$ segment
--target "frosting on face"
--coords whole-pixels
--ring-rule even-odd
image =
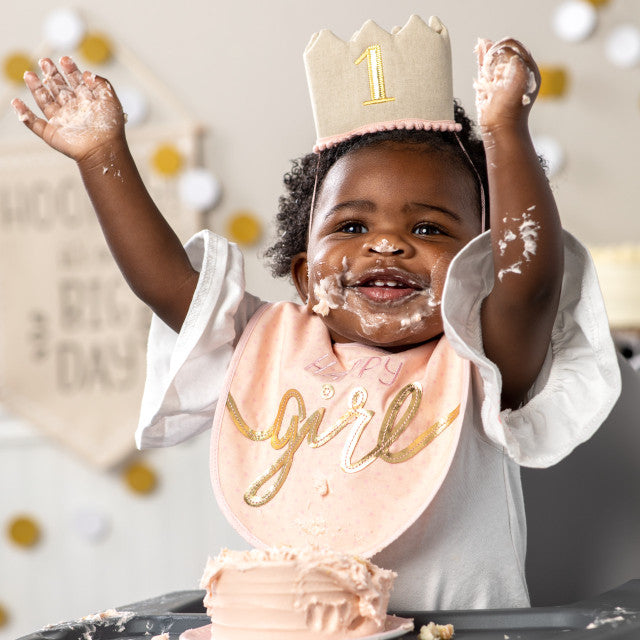
[[[408,337],[414,332],[419,330],[421,323],[430,316],[438,314],[449,261],[444,256],[439,258],[429,277],[411,283],[416,289],[407,286],[411,280],[416,280],[414,275],[401,273],[401,270],[377,269],[366,275],[368,279],[362,286],[348,267],[348,259],[344,257],[342,271],[320,278],[314,289],[314,296],[317,301],[311,311],[325,318],[332,310],[340,309],[352,314],[359,319],[361,332],[367,336],[373,335],[382,325],[391,323],[397,332]],[[384,247],[393,252],[393,245],[383,238],[377,243],[376,248]],[[364,297],[369,304],[361,304]]]

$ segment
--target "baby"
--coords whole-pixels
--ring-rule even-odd
[[[154,311],[149,350],[149,373],[137,438],[140,446],[166,446],[212,426],[212,480],[220,508],[245,538],[254,545],[315,542],[359,552],[399,574],[392,607],[414,609],[528,606],[524,568],[526,530],[518,465],[547,466],[558,461],[597,430],[619,394],[619,373],[593,268],[583,247],[562,229],[554,199],[530,138],[527,124],[541,78],[531,54],[515,39],[478,42],[477,109],[480,139],[460,105],[450,105],[456,123],[447,130],[380,125],[379,131],[351,134],[293,163],[278,216],[279,240],[267,251],[275,276],[291,275],[303,304],[266,304],[244,291],[240,252],[223,239],[204,231],[183,247],[146,192],[127,147],[124,113],[108,80],[80,71],[70,58],[40,60],[42,79],[30,72],[24,76],[44,119],[16,98],[12,104],[25,125],[52,147],[76,161],[112,253],[131,288]]]

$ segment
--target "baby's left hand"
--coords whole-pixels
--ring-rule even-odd
[[[521,43],[513,39],[506,38],[494,43],[485,39],[480,39],[476,48],[478,60],[478,78],[474,84],[476,91],[476,103],[478,122],[483,132],[490,131],[505,124],[526,122],[531,107],[537,95],[540,84],[540,76],[538,68],[531,55]]]

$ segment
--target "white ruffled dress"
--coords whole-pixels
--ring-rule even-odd
[[[393,609],[416,610],[523,607],[529,604],[525,575],[526,527],[519,466],[544,467],[557,463],[599,428],[620,394],[620,372],[594,267],[586,250],[574,237],[564,232],[565,270],[561,299],[546,362],[525,403],[519,410],[500,410],[501,376],[496,366],[484,356],[480,328],[480,305],[494,284],[489,233],[477,237],[459,253],[451,264],[441,304],[446,336],[458,354],[473,363],[467,406],[457,453],[440,492],[416,522],[372,561],[399,574],[390,603]],[[193,265],[200,273],[198,286],[182,330],[178,335],[154,316],[149,337],[147,378],[136,441],[140,448],[171,446],[210,428],[233,348],[247,323],[262,301],[244,290],[243,259],[238,247],[205,230],[192,238],[186,246]]]

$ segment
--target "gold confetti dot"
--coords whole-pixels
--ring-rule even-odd
[[[610,0],[587,0],[587,2],[588,2],[596,7],[599,7],[604,6],[610,2]]]
[[[239,211],[230,218],[228,225],[228,234],[230,239],[235,242],[242,245],[251,245],[256,243],[260,237],[262,232],[261,224],[257,217],[249,212]]]
[[[3,607],[3,606],[0,602],[0,628],[7,625],[9,621],[9,615],[7,609]]]
[[[29,516],[23,515],[14,518],[9,522],[8,531],[8,535],[12,542],[21,547],[32,547],[40,540],[40,528],[37,522]]]
[[[109,39],[104,35],[97,33],[90,33],[83,39],[78,48],[83,57],[89,62],[95,64],[102,64],[108,61],[112,55],[112,48]]]
[[[147,494],[153,492],[157,485],[157,475],[153,469],[143,462],[137,462],[128,466],[124,472],[124,478],[125,482],[132,492],[143,494]]]
[[[158,147],[152,157],[152,164],[156,171],[164,175],[174,175],[181,170],[183,163],[182,155],[176,147],[170,144],[166,144]]]
[[[540,66],[541,83],[539,96],[543,98],[551,97],[555,98],[563,96],[567,92],[568,75],[565,69],[561,67]]]
[[[26,54],[19,52],[15,52],[5,57],[4,62],[4,73],[7,79],[15,83],[22,83],[24,74],[28,70],[32,69],[33,65],[31,58]]]

